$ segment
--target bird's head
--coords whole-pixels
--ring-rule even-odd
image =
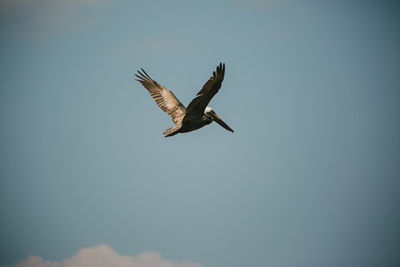
[[[205,116],[209,117],[211,119],[216,122],[221,126],[227,130],[233,132],[234,132],[222,119],[218,116],[212,108],[207,106],[204,112]]]

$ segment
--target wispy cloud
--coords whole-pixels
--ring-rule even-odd
[[[43,5],[48,4],[64,6],[79,5],[89,5],[98,4],[107,0],[52,0],[54,1],[48,0],[1,0],[0,5],[0,9],[3,10],[9,10],[17,8],[29,7],[35,5]]]
[[[113,2],[106,0],[67,0],[63,1],[59,0],[0,0],[0,28],[3,34],[0,38],[16,39],[35,38],[46,36],[50,34],[62,34],[76,30],[88,28],[95,24],[97,20],[102,20],[101,7],[105,4]]]
[[[37,256],[30,256],[26,259],[19,262],[9,267],[86,267],[90,266],[103,267],[107,267],[111,266],[116,267],[201,267],[201,264],[187,261],[179,262],[174,262],[163,259],[158,252],[144,252],[135,257],[118,255],[110,246],[102,244],[94,247],[82,249],[76,254],[70,258],[66,259],[61,262],[50,261],[46,261]]]

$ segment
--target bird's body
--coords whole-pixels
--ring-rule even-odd
[[[229,131],[233,132],[233,130],[215,113],[213,109],[207,106],[211,99],[218,92],[224,78],[225,68],[225,64],[221,63],[213,73],[213,74],[200,91],[187,107],[186,109],[172,92],[155,81],[141,68],[142,72],[138,71],[139,75],[135,74],[139,79],[137,79],[149,92],[160,108],[171,116],[175,126],[168,129],[163,133],[165,137],[172,136],[178,133],[184,133],[196,130],[215,121]]]
[[[205,115],[202,115],[200,119],[196,119],[184,117],[181,129],[180,128],[180,132],[188,132],[199,129],[200,128],[213,122],[213,120]]]

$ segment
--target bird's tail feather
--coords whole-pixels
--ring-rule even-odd
[[[181,127],[176,125],[176,126],[169,128],[163,132],[165,138],[166,137],[167,137],[175,135],[179,132],[178,131]]]

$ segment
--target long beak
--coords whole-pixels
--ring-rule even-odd
[[[221,126],[227,130],[232,132],[233,134],[234,130],[229,127],[215,112],[212,114],[211,114],[213,118],[213,120],[219,124]]]

